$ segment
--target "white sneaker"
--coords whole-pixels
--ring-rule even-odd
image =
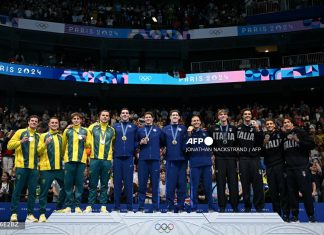
[[[45,214],[41,214],[39,218],[39,222],[46,222],[46,218]]]
[[[10,222],[17,222],[18,221],[17,214],[15,213],[13,214],[12,214],[10,218]]]
[[[26,218],[26,222],[25,220],[26,223],[29,222],[35,223],[38,222],[38,219],[35,218],[33,214],[28,214]]]
[[[62,209],[55,211],[58,213],[71,213],[71,208],[69,207],[64,208],[66,209]]]
[[[82,211],[80,207],[76,207],[75,209],[75,213],[82,213]]]
[[[85,210],[84,209],[83,213],[92,213],[92,207],[91,206],[87,206]]]
[[[108,213],[106,206],[101,206],[100,213]]]

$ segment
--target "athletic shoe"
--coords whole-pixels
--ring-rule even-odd
[[[309,216],[309,223],[315,223],[316,221],[315,217],[313,216]]]
[[[70,207],[66,207],[65,209],[58,210],[55,212],[60,213],[71,213],[71,208]]]
[[[85,210],[84,209],[83,213],[92,213],[92,207],[91,206],[87,206]]]
[[[46,218],[45,214],[41,214],[39,218],[39,222],[46,222]]]
[[[12,222],[17,222],[18,221],[17,214],[15,213],[11,215],[10,220]]]
[[[108,213],[108,211],[106,207],[107,206],[101,206],[100,213]]]
[[[33,222],[34,223],[38,222],[38,219],[35,218],[33,214],[28,214],[26,218],[26,221],[24,222]]]
[[[75,213],[82,213],[82,211],[80,207],[76,207],[75,209]]]
[[[298,223],[299,221],[298,216],[292,216],[292,218],[290,220],[291,223]]]

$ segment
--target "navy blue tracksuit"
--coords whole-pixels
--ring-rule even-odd
[[[186,196],[186,178],[187,160],[184,154],[183,147],[182,149],[184,137],[187,129],[184,125],[172,124],[164,127],[162,131],[163,133],[165,144],[167,149],[165,158],[166,162],[166,194],[167,208],[171,211],[174,207],[175,192],[177,187],[177,203],[179,208],[183,209]],[[173,137],[176,133],[176,144],[171,142],[174,141]],[[173,136],[172,133],[171,128],[173,128]]]
[[[137,131],[138,127],[130,122],[120,122],[122,123],[117,123],[113,126],[116,133],[114,149],[113,157],[114,157],[113,167],[114,189],[114,195],[115,209],[118,210],[120,209],[120,201],[122,190],[122,186],[124,183],[124,190],[126,197],[127,210],[132,210],[133,194],[133,183],[134,161],[134,154],[137,147],[136,136]],[[123,140],[123,130],[121,126],[122,124],[125,132],[126,140]]]
[[[159,209],[159,190],[160,168],[160,148],[162,147],[163,139],[162,130],[157,126],[153,126],[152,130],[149,136],[149,140],[147,144],[139,145],[140,149],[139,156],[138,169],[138,173],[139,189],[138,191],[139,195],[138,200],[140,210],[144,207],[145,197],[146,199],[147,184],[149,176],[152,187],[152,202],[154,211]],[[141,139],[145,138],[147,132],[148,134],[152,125],[146,125],[143,127],[138,129],[136,139],[139,144]],[[145,132],[146,128],[146,134]]]
[[[191,192],[191,207],[193,211],[197,209],[198,201],[198,191],[200,180],[202,179],[205,195],[207,199],[209,208],[213,209],[212,188],[212,168],[211,170],[212,162],[211,158],[212,156],[212,147],[205,144],[204,141],[197,143],[202,140],[209,136],[207,132],[201,129],[193,130],[191,136],[186,135],[184,141],[185,139],[185,150],[189,157],[190,170]]]

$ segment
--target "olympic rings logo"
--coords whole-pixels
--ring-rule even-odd
[[[158,223],[156,224],[155,225],[155,230],[159,231],[161,233],[165,232],[166,233],[170,233],[174,228],[174,224],[170,223],[169,224],[163,223],[162,224]]]
[[[152,77],[150,76],[145,76],[141,75],[140,77],[139,75],[139,79],[142,81],[148,81],[152,80]]]
[[[219,29],[211,29],[210,31],[209,29],[209,34],[213,36],[217,36],[222,34],[223,32],[223,30]]]
[[[38,22],[40,23],[35,23],[35,25],[36,27],[44,30],[44,29],[48,28],[48,24],[46,23]]]

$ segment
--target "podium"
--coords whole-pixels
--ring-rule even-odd
[[[132,212],[125,213],[115,212],[104,214],[97,213],[81,214],[72,213],[68,214],[57,213],[53,212],[46,223],[26,223],[25,230],[1,230],[0,234],[12,235],[15,234],[40,234],[44,235],[65,234],[86,235],[107,234],[118,235],[122,234],[129,235],[133,234],[137,235],[141,234],[146,235],[164,234],[185,235],[252,235],[252,234],[259,235],[308,234],[324,234],[324,223],[286,223],[275,213],[220,213],[216,212],[208,213],[185,213],[173,213],[169,212],[165,213],[158,212],[154,213]]]

